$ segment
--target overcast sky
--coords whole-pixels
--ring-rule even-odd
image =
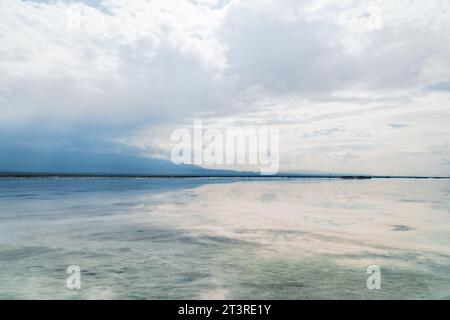
[[[36,1],[0,0],[0,147],[17,146],[42,150],[72,150],[97,153],[108,152],[156,157],[169,157],[172,145],[169,134],[176,128],[192,125],[194,119],[201,119],[209,126],[268,126],[280,129],[281,171],[302,170],[379,174],[450,175],[450,1],[424,1],[262,0],[132,0]]]

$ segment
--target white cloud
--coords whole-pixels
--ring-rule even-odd
[[[411,173],[424,170],[424,174],[448,174],[448,167],[441,162],[450,157],[448,148],[430,156],[426,151],[438,142],[447,144],[449,133],[443,121],[448,115],[449,92],[434,93],[426,89],[450,79],[450,4],[446,1],[340,1],[248,0],[244,1],[198,0],[173,0],[35,1],[1,0],[0,6],[0,122],[3,140],[41,145],[58,137],[75,146],[84,140],[98,141],[99,149],[104,141],[120,141],[134,145],[167,147],[171,129],[199,117],[211,123],[236,123],[279,126],[282,130],[281,144],[285,146],[283,161],[285,168],[380,173]],[[314,139],[302,139],[331,129],[338,128],[333,134]],[[399,130],[387,124],[407,123],[408,127]],[[391,165],[401,159],[404,166]]]

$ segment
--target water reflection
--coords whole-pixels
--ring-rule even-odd
[[[450,298],[450,216],[449,198],[450,182],[445,180],[366,180],[362,181],[316,180],[163,179],[150,180],[118,179],[0,180],[0,298],[126,299],[237,298],[325,298]],[[82,291],[65,290],[66,267],[74,263],[82,268]],[[382,289],[373,291],[366,289],[366,267],[373,264],[380,265],[382,272]]]

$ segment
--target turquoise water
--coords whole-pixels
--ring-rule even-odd
[[[164,179],[0,179],[0,299],[318,299],[394,299],[450,299],[450,180],[375,180],[353,181],[329,180],[265,180],[228,178]],[[81,269],[81,290],[66,289],[66,268],[77,264]],[[366,288],[367,268],[377,264],[381,270],[381,290],[370,290]]]

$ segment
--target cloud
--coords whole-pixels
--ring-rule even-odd
[[[41,3],[6,0],[2,2],[2,25],[0,75],[2,111],[0,118],[3,130],[15,133],[27,131],[34,136],[34,130],[47,131],[49,137],[56,135],[69,139],[76,139],[85,132],[93,139],[113,138],[131,130],[184,118],[198,112],[214,110],[223,106],[227,101],[226,89],[218,75],[221,62],[213,56],[221,48],[210,35],[211,19],[201,8],[187,2],[183,6],[166,5],[164,0],[156,3],[134,1],[132,6],[122,1],[103,1],[107,13],[78,2],[57,2]],[[187,21],[182,27],[179,22],[185,15],[200,16],[196,23]]]
[[[398,144],[397,149],[426,149],[433,139],[446,139],[448,133],[440,122],[448,113],[446,84],[450,76],[449,5],[446,1],[393,1],[281,0],[134,0],[35,1],[1,0],[0,8],[0,145],[15,144],[40,148],[108,150],[119,141],[118,153],[165,153],[172,128],[190,123],[194,117],[213,123],[272,125],[282,128],[286,159],[294,159],[302,149],[299,145],[310,143],[309,153],[321,146],[355,144],[365,144],[369,149],[357,152],[368,164],[350,163],[359,171],[389,171],[391,165],[385,161],[376,163],[372,160],[398,156],[392,141]],[[397,127],[407,121],[408,126],[389,137],[382,128],[387,125]],[[314,165],[322,157],[318,154],[311,163],[284,162],[292,169]],[[417,133],[421,131],[430,134],[408,142],[399,132]],[[430,161],[433,170],[440,171],[440,157]],[[341,156],[337,150],[336,166],[329,164],[329,169],[339,170]],[[371,150],[373,145],[390,145],[383,152]],[[419,160],[407,159],[415,169],[424,162]],[[348,163],[357,157],[345,155]],[[301,139],[311,135],[321,139]]]
[[[350,56],[345,54],[343,46],[335,36],[339,31],[333,21],[324,20],[308,21],[302,10],[302,2],[282,1],[264,1],[260,4],[256,1],[231,3],[220,32],[227,47],[226,55],[229,66],[226,71],[228,76],[238,78],[239,86],[243,88],[257,88],[267,94],[285,94],[300,93],[304,95],[318,92],[322,93],[338,87],[344,87],[354,80],[357,75],[352,73],[351,66],[352,62]]]

